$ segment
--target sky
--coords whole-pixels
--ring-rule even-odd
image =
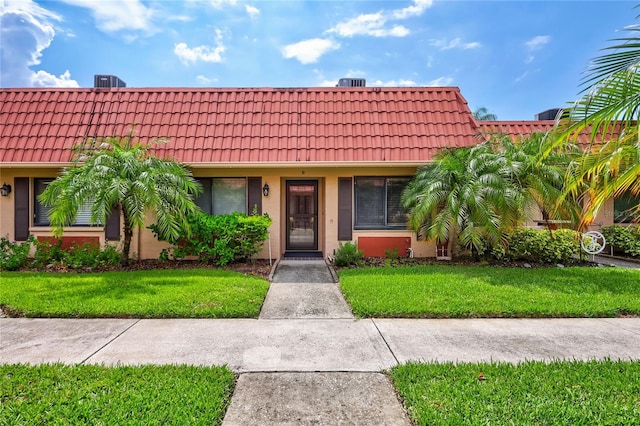
[[[404,0],[385,1],[297,0],[58,0],[52,1],[0,0],[0,87],[92,87],[95,74],[117,75],[130,87],[318,87],[335,86],[342,77],[366,78],[367,86],[458,86],[472,111],[483,106],[503,120],[531,120],[538,113],[551,108],[562,107],[577,99],[584,86],[580,84],[591,60],[616,38],[626,36],[625,27],[638,23],[636,1],[492,1]]]

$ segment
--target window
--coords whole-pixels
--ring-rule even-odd
[[[204,213],[216,215],[230,214],[234,212],[247,214],[247,178],[208,178],[206,179],[198,179],[203,187],[203,193],[195,201]]]
[[[406,214],[400,200],[402,192],[411,179],[407,177],[355,177],[355,229],[394,229],[406,227]]]
[[[36,178],[34,181],[34,189],[35,199],[34,204],[35,208],[34,217],[34,226],[50,226],[50,223],[48,215],[50,208],[43,205],[39,202],[38,197],[54,179],[40,179]],[[89,202],[79,208],[76,219],[72,225],[75,226],[85,226],[96,225],[91,223],[91,202]]]
[[[633,194],[627,192],[618,198],[614,199],[614,223],[631,223],[636,216],[630,211],[635,208],[636,208],[640,202],[640,197],[632,195]]]

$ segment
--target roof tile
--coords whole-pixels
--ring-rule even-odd
[[[31,89],[0,89],[0,162],[56,162],[69,160],[72,146],[84,137],[102,137],[127,134],[132,125],[136,124],[136,135],[145,141],[161,136],[170,138],[171,143],[158,149],[162,154],[191,164],[217,162],[290,162],[323,161],[334,162],[429,161],[441,146],[468,146],[476,143],[475,135],[480,130],[458,88],[325,88],[247,89],[205,88]]]

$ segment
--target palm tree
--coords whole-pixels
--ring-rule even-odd
[[[489,112],[487,108],[485,107],[478,107],[473,113],[474,118],[479,121],[493,121],[497,120],[497,115]]]
[[[558,146],[575,139],[581,133],[588,131],[591,136],[591,144],[580,165],[569,178],[568,190],[572,193],[581,196],[586,204],[582,219],[583,227],[591,223],[607,199],[619,196],[627,192],[640,196],[640,140],[638,131],[640,110],[640,26],[627,27],[630,36],[614,40],[614,45],[604,49],[608,52],[594,59],[582,83],[585,87],[580,98],[566,112],[560,125],[562,131],[553,146]],[[640,204],[634,210],[640,218]],[[587,191],[580,190],[588,187]]]
[[[504,156],[495,154],[489,143],[483,143],[474,147],[455,149],[447,149],[440,152],[433,163],[420,168],[403,193],[402,202],[408,212],[410,228],[416,230],[419,236],[434,240],[441,244],[448,241],[450,245],[456,235],[461,245],[470,249],[477,255],[485,251],[485,242],[492,246],[503,245],[508,234],[523,218],[523,198],[521,192],[511,179],[512,172]]]
[[[489,139],[496,149],[504,155],[512,171],[512,178],[524,195],[526,207],[534,207],[541,212],[542,218],[549,227],[551,220],[568,220],[575,226],[582,208],[572,197],[563,197],[566,173],[580,156],[581,152],[577,146],[571,144],[564,147],[557,147],[552,150],[541,160],[541,155],[552,140],[547,133],[535,132],[514,140],[508,135],[491,135]]]
[[[150,152],[152,146],[166,140],[156,139],[147,145],[133,140],[134,127],[126,137],[109,137],[95,141],[87,140],[76,149],[73,165],[64,169],[59,177],[50,184],[40,196],[40,201],[50,207],[49,216],[55,235],[61,235],[63,228],[73,222],[81,205],[91,204],[91,223],[105,223],[108,214],[116,207],[121,211],[123,220],[123,264],[128,265],[132,237],[135,227],[144,226],[147,210],[153,210],[156,216],[158,233],[165,239],[176,239],[189,229],[187,216],[199,210],[192,198],[201,192],[201,187],[182,164],[169,160],[156,158]]]

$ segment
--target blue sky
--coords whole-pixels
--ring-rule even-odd
[[[472,110],[483,105],[503,120],[527,120],[545,109],[564,106],[579,96],[581,78],[589,62],[611,39],[625,35],[619,31],[636,22],[635,1],[441,1],[435,0],[349,1],[131,0],[59,0],[53,1],[1,0],[1,87],[92,87],[94,74],[115,74],[132,87],[299,87],[334,86],[341,77],[366,78],[368,86],[458,86]]]

